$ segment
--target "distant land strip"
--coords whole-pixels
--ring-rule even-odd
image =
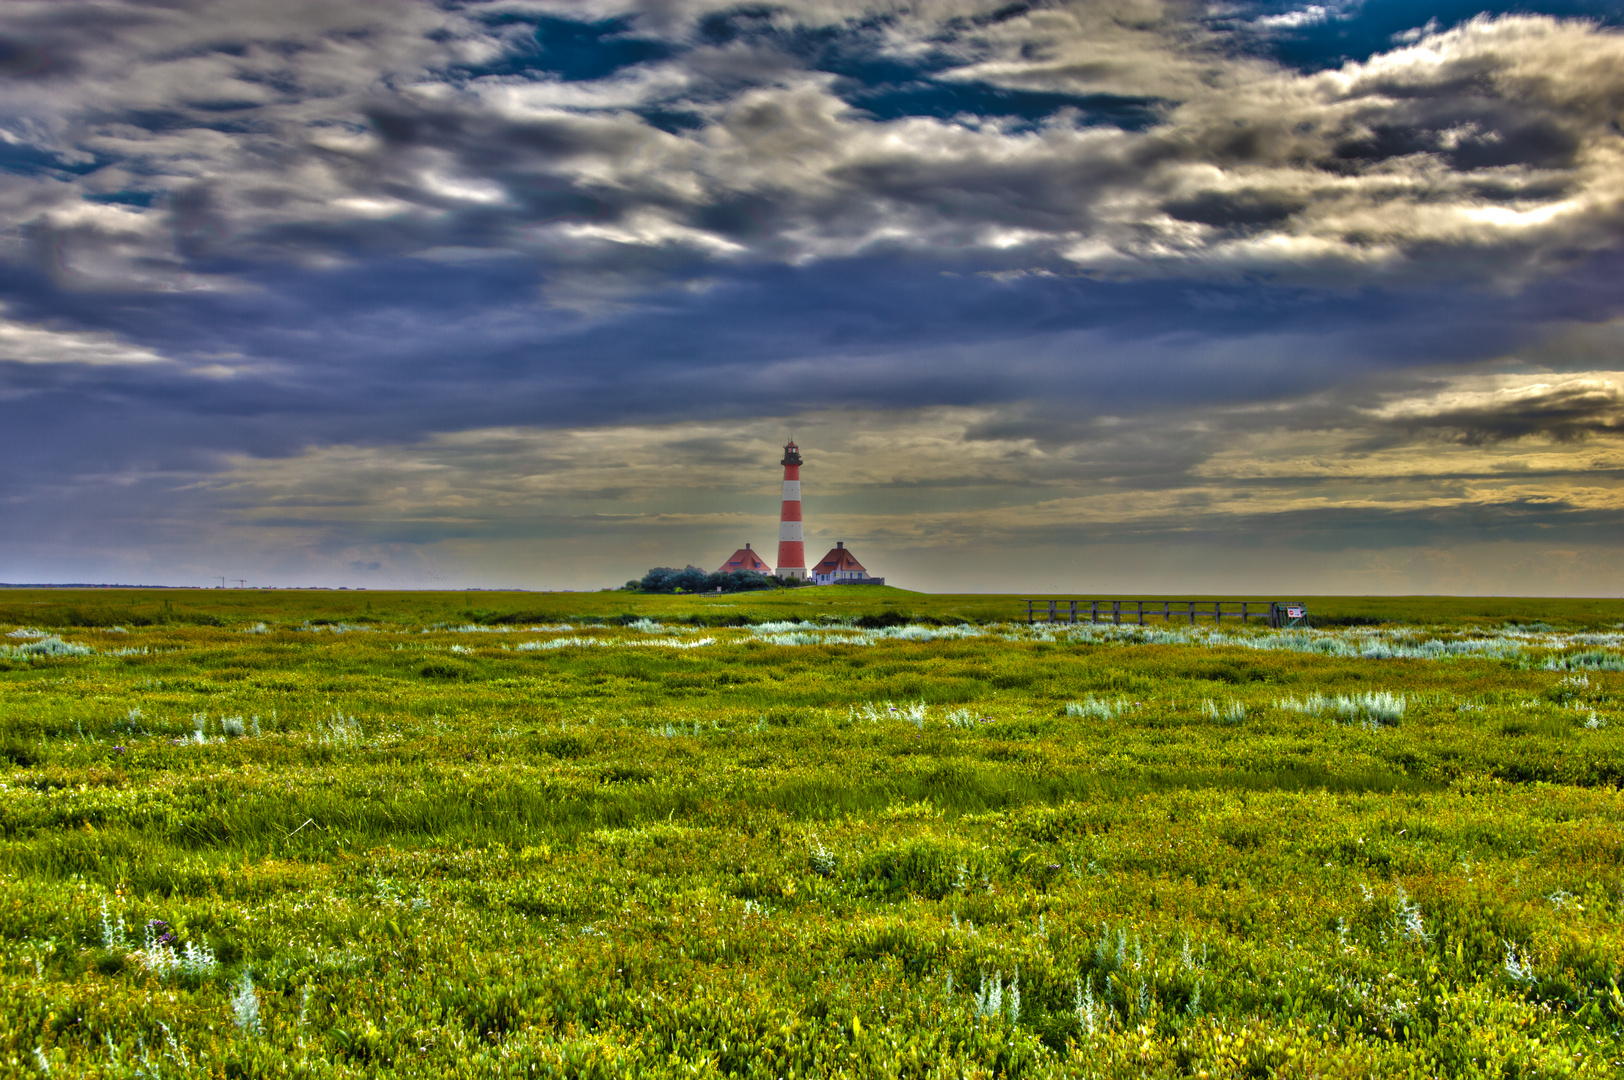
[[[0,583],[0,589],[140,589],[191,590],[219,590],[221,586],[207,585],[164,585],[69,583]],[[399,586],[385,589],[372,587],[372,591],[491,592],[509,593],[599,591],[595,590],[536,590],[514,587],[493,587],[419,588]],[[267,586],[230,586],[224,591],[256,591],[277,590],[300,591],[369,591],[367,586]]]

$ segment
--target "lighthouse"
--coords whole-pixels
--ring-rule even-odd
[[[777,576],[782,578],[806,579],[807,573],[804,552],[799,471],[802,460],[796,445],[792,440],[785,445],[782,462],[784,469],[779,547],[777,561]]]

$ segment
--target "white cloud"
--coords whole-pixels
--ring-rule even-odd
[[[1444,388],[1419,396],[1397,396],[1368,411],[1371,415],[1384,420],[1411,420],[1474,412],[1489,414],[1543,407],[1554,400],[1569,403],[1582,402],[1595,409],[1624,414],[1624,372],[1580,372],[1576,373],[1500,374],[1455,377]]]
[[[900,248],[960,259],[1128,274],[1202,274],[1284,270],[1346,282],[1404,273],[1518,280],[1611,245],[1624,213],[1624,145],[1614,105],[1624,90],[1624,34],[1592,24],[1539,17],[1480,18],[1334,70],[1308,74],[1237,56],[1183,4],[1138,0],[1062,4],[1014,13],[968,0],[916,8],[850,1],[798,6],[755,19],[761,26],[865,34],[863,47],[892,58],[958,57],[938,83],[1155,99],[1160,122],[1126,131],[1065,109],[1035,125],[967,115],[873,118],[840,97],[850,89],[833,75],[808,70],[770,34],[706,40],[696,27],[729,4],[506,4],[450,9],[424,2],[282,4],[229,0],[202,6],[97,5],[98,22],[74,3],[9,5],[0,28],[46,40],[64,59],[49,80],[10,80],[0,93],[15,138],[72,160],[109,160],[106,169],[25,183],[0,201],[0,225],[38,242],[9,244],[10,258],[51,258],[65,281],[136,288],[210,286],[188,268],[198,255],[343,258],[361,242],[372,251],[485,247],[565,260],[586,276],[680,247],[699,258],[801,261]],[[511,33],[478,17],[500,9],[631,19],[632,33],[659,36],[678,52],[589,81],[509,75],[461,78],[454,65],[512,51]],[[154,194],[152,210],[86,204],[123,186]],[[682,113],[687,126],[662,131],[638,115],[646,108]],[[1273,18],[1282,26],[1335,15],[1321,4]]]
[[[0,363],[43,365],[131,366],[168,363],[167,358],[149,349],[126,342],[111,333],[62,330],[20,322],[0,317]]]
[[[1253,21],[1253,25],[1265,30],[1293,29],[1321,24],[1333,17],[1332,9],[1323,5],[1310,5],[1292,11],[1270,16],[1261,17]]]

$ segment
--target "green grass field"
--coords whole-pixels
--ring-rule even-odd
[[[1624,1071],[1624,601],[1308,597],[1323,630],[1282,631],[1224,626],[1027,626],[1018,599],[844,587],[730,595],[43,590],[0,591],[0,935],[0,1073],[59,1076],[608,1076],[1617,1077]]]

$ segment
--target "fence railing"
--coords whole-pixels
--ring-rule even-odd
[[[1175,618],[1194,624],[1200,619],[1220,624],[1225,617],[1238,620],[1244,625],[1249,619],[1267,619],[1269,627],[1277,627],[1300,624],[1306,622],[1306,608],[1299,604],[1276,601],[1218,600],[1093,600],[1025,599],[1027,622],[1101,622],[1146,624],[1146,619],[1160,617],[1168,624]]]

